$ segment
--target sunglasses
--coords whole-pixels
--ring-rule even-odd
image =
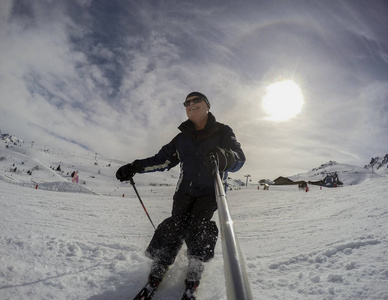
[[[187,107],[192,104],[190,103],[193,102],[195,104],[197,104],[204,100],[204,99],[200,97],[196,97],[196,98],[189,100],[187,100],[184,102],[183,103],[184,106]]]

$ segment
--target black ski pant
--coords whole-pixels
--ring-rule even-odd
[[[215,222],[210,220],[217,209],[216,199],[214,194],[197,197],[182,193],[178,191],[174,194],[173,203],[172,216],[164,220],[157,228],[150,243],[145,252],[147,256],[166,266],[171,265],[174,261],[183,243],[186,242],[188,255],[196,258],[204,262],[208,261],[214,257],[214,249],[217,241],[218,233],[218,229]]]

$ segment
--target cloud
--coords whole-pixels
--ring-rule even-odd
[[[177,126],[186,119],[182,103],[189,91],[201,91],[208,96],[217,119],[233,128],[249,159],[243,171],[270,178],[280,174],[288,175],[315,167],[331,159],[362,165],[373,156],[385,154],[387,130],[387,65],[388,49],[385,35],[387,26],[385,5],[375,2],[364,5],[362,1],[330,3],[313,1],[249,1],[242,4],[229,1],[210,2],[168,1],[157,3],[150,1],[37,1],[7,0],[0,3],[0,127],[26,140],[30,138],[65,147],[80,147],[119,159],[128,160],[153,155],[178,132]],[[305,100],[304,108],[297,118],[284,124],[265,121],[260,101],[268,84],[290,78],[301,86]]]

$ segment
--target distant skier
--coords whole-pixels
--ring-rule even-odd
[[[214,186],[214,181],[211,171],[209,152],[216,153],[220,171],[223,175],[223,179],[226,180],[228,171],[234,172],[239,170],[245,162],[245,156],[230,126],[217,122],[213,114],[209,112],[210,104],[206,96],[198,92],[192,92],[186,98],[184,102],[188,119],[178,127],[181,132],[174,137],[171,142],[163,146],[157,154],[148,158],[136,160],[119,168],[116,174],[117,179],[121,181],[129,180],[137,173],[142,173],[168,170],[180,163],[181,172],[173,199],[172,216],[166,219],[158,226],[150,243],[145,252],[148,257],[153,259],[148,284],[142,292],[151,294],[155,291],[168,268],[174,261],[184,241],[186,242],[189,263],[185,283],[188,294],[193,294],[198,286],[204,267],[203,262],[207,262],[213,258],[218,234],[218,229],[215,222],[211,220],[217,208]]]
[[[78,183],[79,181],[79,176],[77,172],[78,171],[74,171],[72,174],[72,180],[73,184],[74,182]]]

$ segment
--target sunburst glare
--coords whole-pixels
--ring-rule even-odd
[[[285,80],[274,83],[270,85],[266,88],[266,93],[262,101],[262,107],[265,113],[268,115],[267,120],[276,121],[287,121],[292,118],[293,118],[301,112],[304,102],[303,95],[300,88],[294,81],[290,80]]]

